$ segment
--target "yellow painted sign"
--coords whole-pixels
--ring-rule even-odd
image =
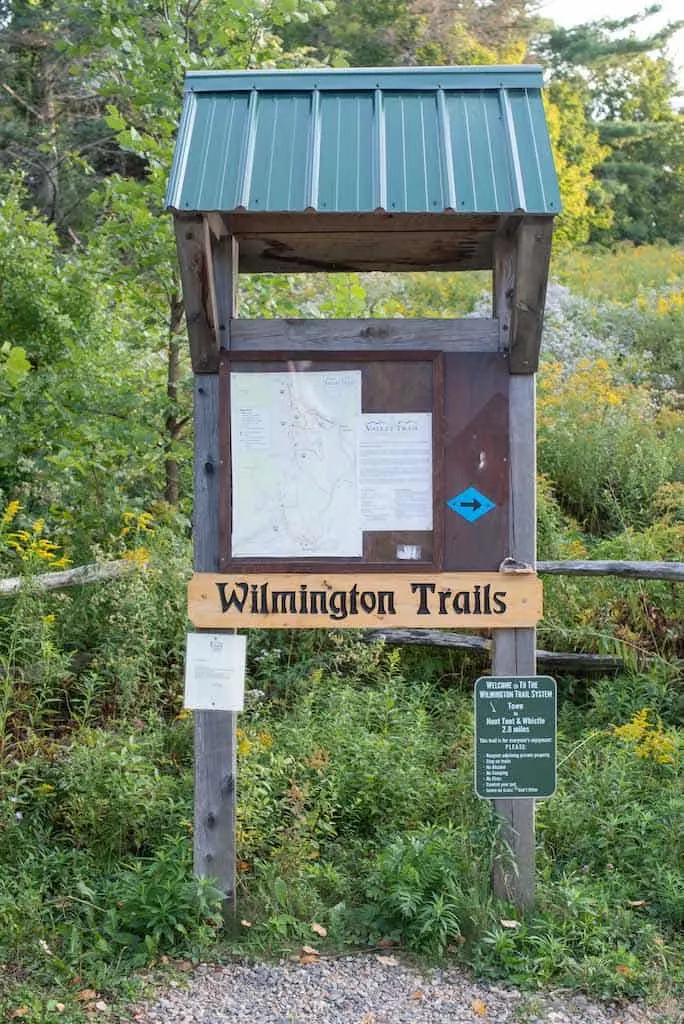
[[[312,574],[308,573],[236,573],[230,574],[196,573],[190,581],[188,591],[188,616],[194,626],[201,628],[376,628],[380,627],[471,628],[493,628],[533,627],[542,616],[542,584],[535,574],[514,575],[501,573],[437,573],[433,574],[359,573]]]

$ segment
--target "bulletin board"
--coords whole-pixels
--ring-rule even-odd
[[[407,351],[357,352],[329,351],[307,353],[225,353],[220,366],[220,535],[222,572],[495,571],[506,554],[508,530],[508,369],[504,358],[495,353]]]

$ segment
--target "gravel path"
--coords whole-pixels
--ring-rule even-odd
[[[145,1024],[321,1024],[472,1024],[476,1022],[514,1022],[518,1024],[651,1024],[684,1020],[671,1010],[667,1017],[634,1004],[621,1007],[597,1004],[577,993],[530,994],[499,986],[474,983],[465,973],[456,969],[432,969],[422,972],[392,956],[366,954],[327,959],[323,957],[305,964],[285,960],[277,965],[235,963],[224,966],[199,965],[186,988],[172,987],[154,1001],[137,1007],[128,1019]]]

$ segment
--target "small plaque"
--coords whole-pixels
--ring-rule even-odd
[[[495,677],[480,677],[475,684],[475,790],[478,797],[485,799],[542,798],[552,796],[556,787],[556,681],[548,676],[525,676]]]
[[[184,707],[188,709],[205,710],[238,711],[243,710],[246,654],[246,636],[223,633],[188,633],[187,638],[185,674],[185,694]]]

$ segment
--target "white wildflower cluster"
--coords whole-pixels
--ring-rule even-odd
[[[556,362],[562,365],[567,376],[573,373],[581,361],[607,360],[616,370],[621,368],[626,379],[636,382],[635,378],[650,378],[648,371],[651,354],[640,349],[638,356],[638,368],[635,363],[636,333],[634,323],[636,312],[632,307],[624,308],[611,303],[598,303],[572,294],[568,288],[555,281],[550,281],[547,290],[545,309],[543,341],[541,355],[542,362]],[[472,315],[478,317],[491,317],[491,299],[488,293],[483,293]]]

